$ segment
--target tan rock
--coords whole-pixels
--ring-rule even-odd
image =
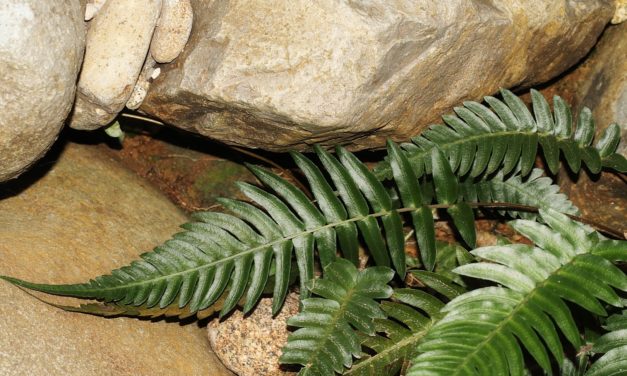
[[[223,321],[216,319],[208,324],[208,333],[211,345],[217,355],[227,367],[240,376],[278,375],[290,375],[296,373],[279,368],[279,358],[281,354],[281,349],[286,342],[289,333],[286,322],[288,318],[298,313],[299,299],[296,294],[290,293],[287,297],[281,312],[273,319],[272,314],[272,301],[269,297],[262,299],[252,313],[245,318],[241,311],[237,311]]]
[[[380,0],[361,2],[339,0],[272,2],[249,0],[219,1],[193,0],[194,27],[185,51],[172,63],[162,67],[162,73],[152,85],[140,109],[173,125],[232,144],[273,150],[306,149],[314,142],[330,145],[344,142],[355,148],[382,147],[387,137],[405,141],[464,100],[476,100],[503,87],[528,86],[551,79],[581,59],[593,45],[614,12],[613,0],[508,0],[495,2],[458,0],[425,2]]]
[[[0,187],[0,273],[39,282],[60,283],[81,282],[126,264],[173,234],[186,217],[157,191],[115,162],[100,147],[69,144],[61,154],[55,153],[49,163],[12,184]],[[63,311],[42,303],[19,289],[2,281],[0,287],[0,371],[2,375],[223,375],[229,374],[211,352],[204,330],[194,322],[183,325],[172,322],[117,318],[109,319]]]
[[[158,76],[159,72],[157,71],[156,64],[155,60],[153,59],[151,55],[148,55],[145,62],[141,72],[136,82],[133,90],[126,104],[126,107],[133,110],[137,109],[141,104],[145,98],[146,94],[151,82],[154,78],[152,77]]]
[[[56,138],[71,108],[75,94],[76,82],[82,59],[85,42],[85,29],[82,19],[82,8],[78,0],[1,0],[0,6],[0,182],[16,177],[24,171],[35,161],[45,154]]]
[[[71,127],[77,129],[95,129],[109,123],[125,105],[132,92],[145,60],[161,7],[162,0],[118,0],[106,2],[91,22],[87,35],[85,57],[78,85],[78,97],[70,123]]]
[[[168,63],[174,60],[178,56],[185,46],[187,42],[192,28],[193,20],[193,14],[190,0],[163,0],[161,12],[150,47],[150,52],[155,61],[162,63]]]
[[[616,9],[613,17],[611,21],[612,24],[618,24],[624,22],[627,18],[627,0],[616,0]]]

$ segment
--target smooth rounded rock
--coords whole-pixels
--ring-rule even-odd
[[[592,111],[598,127],[596,137],[600,137],[602,131],[611,123],[618,123],[621,127],[621,136],[622,140],[617,151],[627,157],[627,26],[627,22],[619,25],[610,26],[606,29],[601,39],[593,52],[582,66],[582,75],[577,83],[575,105],[589,107]]]
[[[51,159],[14,182],[0,186],[0,274],[46,283],[75,283],[85,281],[131,262],[141,253],[151,249],[178,231],[178,226],[186,221],[186,217],[158,191],[113,160],[103,148],[93,145],[70,144],[59,154],[56,150]],[[204,329],[195,322],[186,323],[119,318],[104,318],[83,314],[66,312],[43,303],[20,289],[0,281],[0,374],[8,376],[19,375],[124,375],[128,376],[181,375],[231,375],[212,353]]]
[[[192,28],[193,20],[193,14],[190,0],[163,0],[160,17],[157,23],[151,44],[150,52],[155,61],[162,63],[168,63],[174,60],[178,56],[185,46],[189,37]]]
[[[613,17],[611,21],[612,24],[618,24],[624,22],[627,18],[627,0],[616,0],[616,9]]]
[[[105,2],[90,23],[87,35],[85,57],[78,84],[77,99],[69,126],[76,129],[96,129],[109,123],[121,111],[131,95],[147,55],[153,33],[161,8],[162,0],[117,0]]]
[[[78,0],[1,0],[0,6],[0,182],[16,177],[42,156],[54,142],[71,108],[75,95],[76,82],[82,59],[85,42],[85,31],[81,5]]]

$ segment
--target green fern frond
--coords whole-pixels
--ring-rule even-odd
[[[539,147],[550,171],[555,174],[559,167],[560,151],[572,172],[578,172],[583,161],[592,173],[598,173],[602,167],[614,169],[620,172],[627,172],[627,159],[616,152],[620,137],[620,127],[616,124],[609,125],[595,146],[591,145],[596,129],[590,110],[584,107],[574,124],[569,105],[558,96],[554,96],[554,110],[552,114],[546,99],[538,91],[531,90],[533,116],[522,101],[509,90],[501,90],[504,102],[489,96],[484,98],[491,109],[476,102],[464,102],[464,107],[454,107],[455,115],[443,115],[445,126],[440,124],[434,125],[407,144],[402,145],[418,177],[431,172],[430,156],[433,148],[439,147],[448,158],[452,170],[459,176],[467,175],[475,177],[485,173],[489,175],[499,169],[506,175],[519,164],[523,177],[531,171]],[[373,171],[380,180],[392,178],[392,171],[389,161],[383,161]]]
[[[392,293],[392,288],[388,285],[395,273],[387,267],[371,267],[359,272],[353,264],[346,260],[339,259],[327,267],[324,277],[309,281],[307,285],[311,292],[321,297],[303,299],[301,312],[287,321],[288,325],[300,328],[289,335],[287,344],[283,348],[280,362],[284,364],[298,364],[303,366],[298,375],[319,375],[324,376],[339,373],[352,366],[353,357],[359,357],[361,351],[358,333],[375,334],[374,319],[386,317],[375,300],[388,298]]]
[[[585,376],[606,376],[627,374],[627,311],[624,311],[620,314],[613,315],[608,318],[604,328],[610,331],[595,341],[591,351],[597,354],[605,354],[593,363],[585,374]]]
[[[565,357],[555,324],[569,342],[577,348],[582,344],[578,331],[566,301],[572,302],[597,315],[605,315],[606,311],[600,301],[619,307],[624,304],[613,288],[627,292],[627,276],[609,261],[627,260],[627,242],[600,240],[597,233],[588,231],[584,226],[569,220],[565,215],[550,211],[541,211],[542,218],[550,227],[526,220],[516,220],[512,224],[517,231],[534,241],[537,247],[517,245],[485,247],[474,250],[473,254],[490,262],[475,263],[462,266],[455,270],[458,274],[496,282],[503,286],[481,288],[459,296],[444,307],[445,317],[434,325],[418,348],[421,354],[414,358],[408,375],[522,375],[524,367],[521,347],[525,348],[546,372],[551,373],[551,362],[546,348],[560,364]]]
[[[224,296],[221,315],[228,313],[240,302],[244,301],[244,311],[248,312],[259,299],[268,282],[271,266],[274,266],[273,312],[277,312],[281,306],[288,288],[292,256],[294,252],[301,286],[301,299],[309,296],[305,284],[312,278],[316,251],[324,270],[333,261],[338,247],[345,257],[356,264],[359,235],[363,239],[375,263],[382,266],[393,265],[400,277],[404,277],[406,264],[401,213],[412,212],[427,263],[434,258],[428,244],[434,243],[433,222],[430,210],[414,192],[420,190],[417,179],[412,181],[407,162],[394,145],[390,145],[398,178],[397,185],[403,202],[407,207],[395,208],[389,192],[355,156],[343,149],[338,149],[338,159],[320,148],[316,148],[320,160],[329,177],[329,181],[314,163],[302,155],[294,153],[294,159],[310,183],[315,201],[309,200],[301,190],[271,172],[252,166],[251,170],[273,193],[243,182],[239,184],[240,189],[254,204],[228,199],[219,200],[232,214],[209,212],[193,214],[195,221],[182,226],[185,230],[152,251],[141,255],[138,261],[82,284],[62,285],[37,284],[8,277],[3,278],[22,287],[53,294],[96,299],[110,304],[104,311],[111,309],[135,313],[142,307],[154,314],[155,307],[165,310],[172,305],[191,314],[205,310]],[[445,167],[438,175],[436,190],[439,199],[453,205],[450,211],[464,203],[457,203],[457,179]],[[462,234],[475,233],[471,217],[459,226]],[[448,166],[441,152],[433,150],[434,165]]]
[[[445,305],[439,299],[421,290],[405,288],[399,288],[394,291],[391,299],[381,302],[381,307],[387,315],[387,319],[375,319],[376,336],[363,336],[362,346],[369,349],[375,354],[365,356],[350,369],[346,371],[344,375],[362,376],[367,375],[377,376],[394,375],[417,354],[417,345],[431,327],[441,316],[440,309]],[[410,271],[426,285],[450,299],[460,295],[464,292],[464,288],[437,273],[426,271]]]

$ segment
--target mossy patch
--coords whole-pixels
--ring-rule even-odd
[[[214,203],[217,197],[235,197],[239,196],[239,191],[234,183],[241,180],[251,180],[251,173],[242,165],[226,160],[214,160],[205,171],[194,180],[193,188],[196,192],[198,202],[210,205]]]

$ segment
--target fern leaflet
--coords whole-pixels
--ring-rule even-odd
[[[593,363],[585,374],[585,376],[604,376],[617,375],[627,373],[627,311],[623,311],[620,315],[613,315],[609,317],[604,327],[611,332],[605,334],[596,340],[592,349],[592,353],[603,354],[600,358]]]

